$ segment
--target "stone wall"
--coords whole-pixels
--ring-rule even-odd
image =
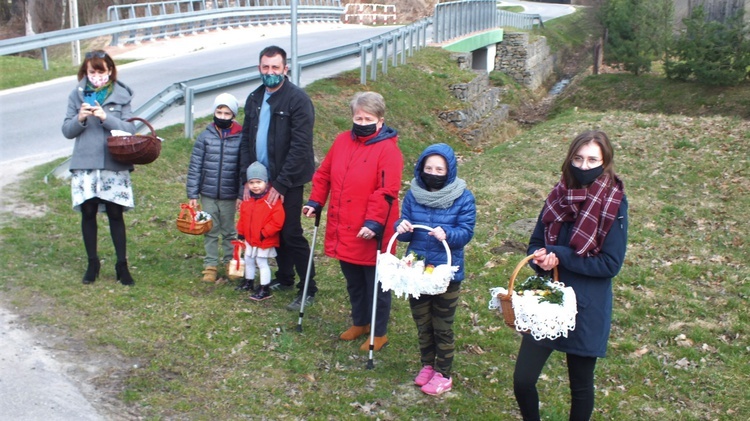
[[[490,134],[500,124],[508,118],[509,112],[509,106],[500,103],[504,92],[503,88],[492,87],[487,72],[478,71],[476,76],[471,82],[450,85],[449,89],[455,97],[464,103],[466,107],[456,110],[444,111],[439,114],[439,118],[448,124],[457,128],[459,136],[470,145],[477,145],[482,139]],[[459,65],[470,65],[471,60],[470,55],[457,55],[456,59]]]
[[[497,44],[497,55],[495,61],[495,70],[500,71],[512,77],[515,81],[532,90],[540,88],[554,72],[554,57],[550,54],[550,50],[545,37],[541,37],[530,43],[528,33],[519,33],[505,32],[503,42]]]

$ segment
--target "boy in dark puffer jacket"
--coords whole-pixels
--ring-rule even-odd
[[[232,94],[222,93],[214,100],[214,121],[197,137],[192,153],[189,166],[186,187],[189,204],[196,208],[199,197],[202,210],[210,214],[213,221],[213,227],[204,237],[205,256],[204,261],[203,281],[214,283],[217,279],[217,269],[219,262],[219,254],[218,241],[221,234],[223,251],[222,264],[226,265],[231,261],[233,254],[232,240],[236,239],[236,231],[235,218],[239,187],[239,173],[240,169],[239,152],[242,126],[234,120],[238,111],[238,101]]]

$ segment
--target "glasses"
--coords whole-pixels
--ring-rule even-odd
[[[104,59],[106,57],[106,53],[102,51],[94,51],[90,52],[85,53],[85,59],[89,59],[96,58]]]
[[[579,167],[583,165],[584,162],[588,163],[589,167],[594,167],[599,165],[602,161],[602,160],[594,157],[590,157],[586,158],[579,156],[573,156],[572,161],[575,165]]]

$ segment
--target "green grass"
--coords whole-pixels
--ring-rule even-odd
[[[413,162],[424,147],[437,141],[452,144],[461,158],[459,173],[477,196],[476,236],[466,249],[466,276],[455,326],[457,344],[453,392],[437,399],[422,394],[411,383],[419,368],[416,335],[406,301],[394,299],[388,347],[375,354],[375,370],[365,370],[367,354],[357,350],[361,342],[344,343],[337,337],[349,324],[349,305],[338,263],[322,255],[322,225],[315,256],[320,291],[313,306],[306,309],[302,333],[295,332],[298,315],[284,309],[295,293],[282,291],[263,303],[248,302],[230,286],[201,283],[202,240],[179,233],[173,225],[184,194],[185,175],[192,142],[182,137],[182,125],[158,131],[167,140],[157,163],[139,167],[133,174],[137,208],[127,214],[129,257],[136,286],[128,289],[114,282],[114,255],[105,217],[100,217],[100,255],[104,260],[100,280],[87,287],[79,283],[86,265],[77,213],[70,209],[69,187],[66,181],[39,182],[58,162],[31,169],[19,184],[20,200],[48,209],[44,217],[17,217],[0,229],[2,241],[0,287],[4,301],[41,328],[64,332],[94,354],[115,355],[120,364],[92,380],[146,419],[424,419],[518,419],[512,391],[512,371],[520,339],[488,305],[490,287],[506,286],[513,268],[521,258],[529,235],[511,230],[513,222],[537,216],[546,195],[559,177],[560,161],[570,141],[581,131],[598,127],[614,140],[617,170],[624,180],[630,205],[630,237],[625,265],[614,283],[615,309],[608,357],[598,362],[595,419],[732,420],[750,418],[748,378],[750,272],[746,263],[750,224],[744,214],[750,205],[750,123],[735,114],[750,97],[747,90],[725,95],[725,102],[712,113],[695,119],[691,97],[706,101],[702,86],[681,85],[675,95],[628,95],[629,77],[591,77],[580,81],[554,118],[508,139],[499,133],[481,151],[470,148],[436,118],[438,111],[461,106],[447,94],[447,85],[473,79],[473,73],[458,71],[445,52],[429,48],[365,87],[382,93],[388,102],[387,123],[398,129],[405,161],[403,182],[410,180]],[[315,146],[317,159],[322,159],[336,133],[350,126],[348,100],[360,87],[355,71],[307,87],[316,107]],[[564,356],[552,356],[539,383],[544,420],[566,420],[569,403]],[[672,93],[670,81],[648,79],[650,88]],[[600,96],[602,108],[587,104]],[[308,237],[312,231],[311,220],[304,221]]]

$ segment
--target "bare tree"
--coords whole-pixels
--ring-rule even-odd
[[[24,32],[26,36],[35,34],[34,27],[34,23],[32,18],[33,14],[34,6],[37,0],[27,0],[24,9]]]

